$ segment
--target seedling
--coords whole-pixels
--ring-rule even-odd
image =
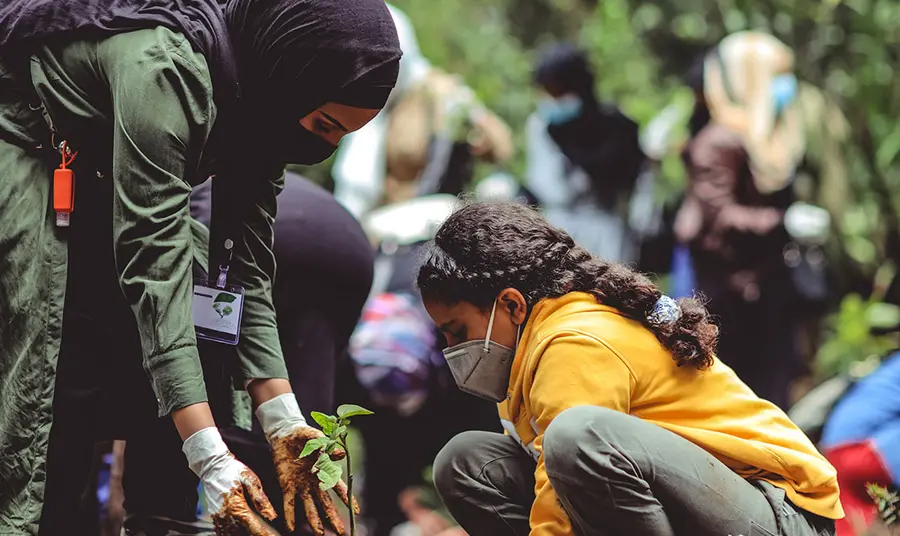
[[[313,470],[317,476],[322,490],[330,490],[337,484],[342,475],[342,469],[339,463],[332,460],[330,454],[338,446],[342,448],[346,454],[346,460],[348,471],[347,483],[348,495],[351,505],[355,502],[353,498],[353,480],[351,454],[347,444],[347,435],[350,419],[357,416],[371,415],[375,413],[359,405],[348,404],[337,407],[337,416],[329,415],[318,412],[311,412],[311,416],[322,429],[324,437],[309,440],[300,455],[300,459],[318,452],[318,457]],[[350,525],[350,535],[355,536],[355,513],[352,505],[349,509]]]
[[[885,526],[890,526],[896,523],[900,514],[900,494],[895,490],[890,490],[877,484],[869,483],[866,486],[868,495],[875,503],[882,520]]]

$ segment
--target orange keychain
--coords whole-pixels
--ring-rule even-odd
[[[74,207],[74,183],[75,179],[73,171],[68,167],[74,160],[78,153],[76,152],[67,158],[68,149],[67,142],[63,141],[60,147],[61,155],[61,164],[59,168],[54,171],[53,186],[53,203],[56,214],[56,225],[59,227],[68,227],[70,222],[70,215],[73,211]]]

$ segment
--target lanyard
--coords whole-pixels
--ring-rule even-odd
[[[219,266],[219,273],[216,282],[216,287],[220,289],[225,289],[227,282],[227,275],[232,257],[233,251],[233,241],[230,239],[226,239],[224,245],[228,255],[226,263]]]

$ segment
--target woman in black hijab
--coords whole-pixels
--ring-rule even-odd
[[[322,530],[313,499],[322,497],[309,463],[296,463],[292,454],[321,432],[305,424],[287,379],[271,297],[273,275],[272,226],[284,163],[314,163],[328,157],[342,136],[365,125],[384,104],[396,77],[400,52],[393,22],[382,0],[230,0],[223,8],[214,0],[9,0],[0,7],[0,245],[0,384],[4,385],[0,406],[0,533],[71,533],[69,510],[84,487],[93,440],[105,437],[129,438],[158,416],[171,415],[191,469],[200,479],[220,534],[240,524],[255,534],[267,533],[247,504],[266,516],[273,513],[252,472],[229,453],[213,421],[192,318],[191,262],[202,248],[194,248],[188,214],[190,188],[214,174],[210,274],[226,276],[227,284],[242,287],[224,314],[237,314],[238,339],[227,367],[235,384],[247,389],[275,454],[291,527],[295,495],[300,495],[314,528]],[[74,206],[69,170],[79,176]]]

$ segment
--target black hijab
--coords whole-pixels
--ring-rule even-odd
[[[573,93],[582,100],[582,110],[578,117],[565,123],[548,125],[547,132],[570,162],[584,170],[592,178],[593,192],[601,205],[611,208],[622,191],[630,189],[636,180],[644,156],[639,146],[637,124],[619,111],[615,106],[598,102],[594,89],[595,75],[584,52],[567,43],[556,43],[545,49],[541,55],[534,72],[534,82],[557,94]]]
[[[328,101],[357,107],[377,109],[383,107],[396,81],[401,53],[395,26],[384,0],[230,0],[226,6],[225,15],[240,71],[244,107],[248,114],[243,119],[252,124],[247,130],[266,144],[265,150],[275,150],[284,161],[295,163],[310,163],[309,151],[325,143],[299,126],[299,119]],[[302,145],[306,148],[300,155],[297,148]]]

